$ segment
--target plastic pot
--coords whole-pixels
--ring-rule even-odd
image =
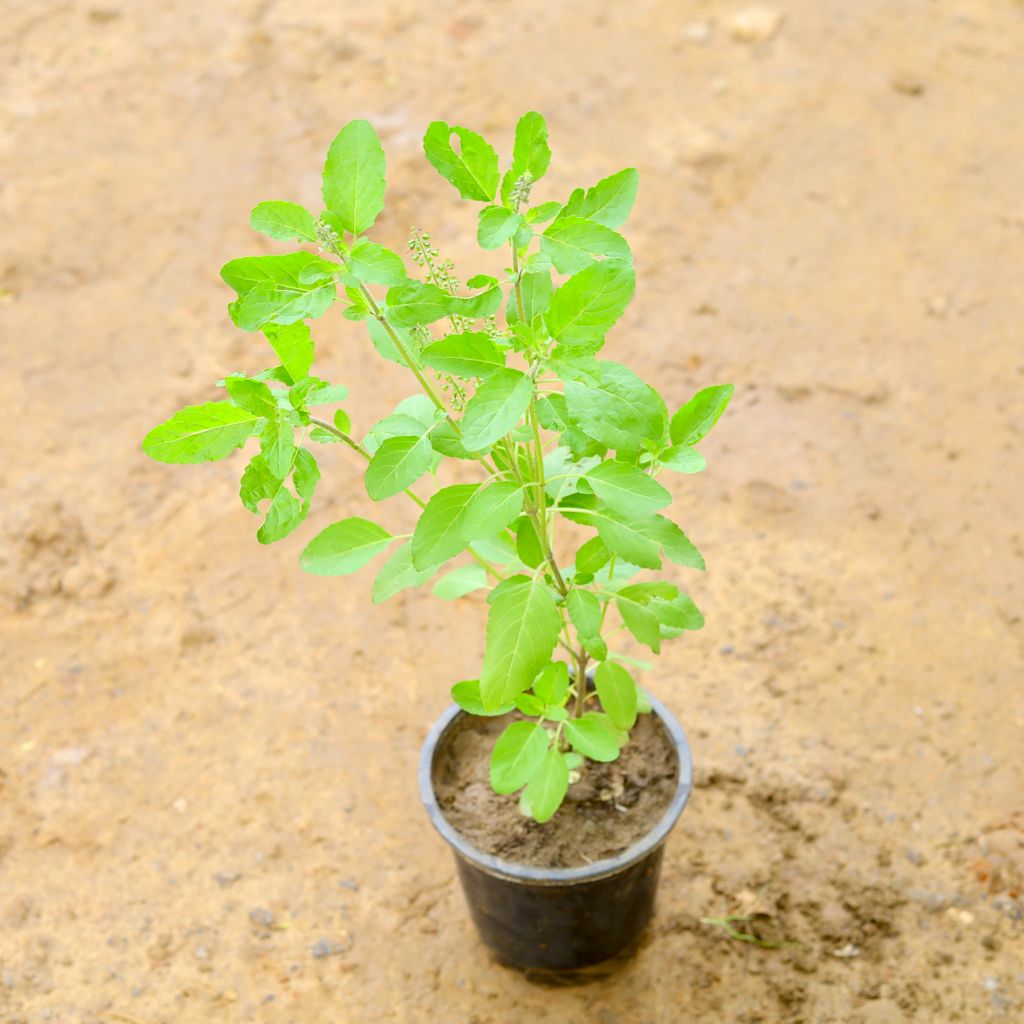
[[[420,794],[432,823],[452,849],[467,903],[480,936],[501,962],[511,966],[542,972],[576,971],[626,953],[636,946],[652,915],[664,843],[688,800],[692,783],[692,762],[688,742],[678,722],[660,702],[651,698],[652,711],[672,741],[679,765],[676,791],[663,816],[646,836],[616,857],[573,868],[543,868],[514,863],[476,849],[448,823],[437,804],[432,781],[435,756],[464,712],[453,703],[434,725],[423,746],[419,770]]]

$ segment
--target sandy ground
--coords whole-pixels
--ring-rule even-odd
[[[487,4],[4,0],[0,28],[3,116],[0,126],[0,592],[4,714],[0,723],[0,1020],[140,1023],[210,1021],[664,1024],[681,1021],[782,1022],[1015,1021],[1024,1013],[1024,805],[1021,577],[1024,198],[1024,5],[1006,0],[793,0],[768,38],[733,16],[742,3],[497,1]],[[448,854],[422,815],[413,780],[419,745],[453,681],[476,674],[486,608],[473,598],[452,607],[414,593],[373,609],[369,571],[347,582],[303,577],[296,556],[314,529],[367,507],[355,466],[332,449],[311,524],[283,544],[262,550],[236,497],[239,460],[194,469],[149,464],[138,451],[144,430],[184,403],[206,400],[225,370],[261,368],[265,355],[227,321],[219,265],[263,246],[246,226],[249,208],[266,197],[315,202],[323,149],[350,116],[372,117],[389,151],[390,208],[377,237],[397,247],[414,221],[465,268],[472,215],[420,157],[421,129],[435,116],[479,128],[507,147],[516,116],[530,107],[547,113],[556,157],[548,197],[635,162],[643,181],[631,235],[641,287],[606,352],[657,380],[673,402],[722,379],[737,383],[735,404],[707,445],[709,472],[675,482],[681,518],[712,568],[691,586],[709,627],[670,647],[645,682],[675,708],[694,744],[699,786],[668,849],[659,912],[645,948],[612,979],[550,991],[492,964],[471,931]],[[400,371],[375,359],[359,328],[334,315],[317,327],[326,372],[354,389],[354,419],[366,426],[410,391]],[[764,911],[791,946],[766,950],[732,940],[699,917]],[[390,526],[411,522],[399,505],[382,514]]]

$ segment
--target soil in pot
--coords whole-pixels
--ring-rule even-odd
[[[677,757],[669,738],[654,715],[641,715],[619,759],[609,764],[585,763],[578,782],[571,784],[565,802],[553,819],[542,826],[520,814],[517,798],[493,793],[489,781],[489,761],[494,742],[509,722],[522,716],[515,714],[498,718],[462,717],[454,726],[434,759],[433,784],[439,807],[449,823],[477,849],[509,861],[536,867],[576,867],[619,855],[654,828],[672,801],[678,777]]]

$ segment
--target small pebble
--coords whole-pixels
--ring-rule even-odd
[[[179,814],[184,814],[188,808],[188,801],[184,798],[177,798],[172,805],[173,809]]]
[[[685,26],[683,30],[683,37],[686,41],[700,45],[704,45],[708,43],[712,36],[712,27],[709,21],[694,21]]]
[[[328,939],[319,939],[313,946],[311,950],[312,957],[316,959],[325,958],[345,952],[348,946]]]
[[[860,951],[859,947],[852,943],[848,943],[840,949],[833,951],[832,955],[838,958],[848,959],[856,957],[860,955]]]
[[[908,848],[905,852],[906,859],[915,866],[920,866],[925,862],[924,858],[920,852],[913,848]]]
[[[731,655],[734,651],[734,647],[731,645],[722,645],[719,649],[719,653],[723,655]]]
[[[230,871],[220,871],[215,874],[215,879],[219,886],[226,887],[238,881],[242,877],[238,873]]]
[[[208,960],[210,957],[210,953],[207,947],[200,945],[195,948],[194,953],[195,957],[200,960]]]
[[[783,22],[783,14],[776,9],[763,6],[752,6],[736,12],[725,24],[730,35],[736,40],[750,44],[762,43],[770,39],[777,33]]]
[[[358,882],[352,879],[341,879],[338,883],[340,887],[353,892],[359,892],[359,886]]]
[[[260,907],[249,910],[249,919],[255,924],[269,929],[273,925],[275,918],[273,912],[265,908]]]
[[[926,89],[924,83],[919,77],[908,72],[900,72],[893,76],[890,82],[892,88],[897,92],[904,95],[913,97],[922,95]]]

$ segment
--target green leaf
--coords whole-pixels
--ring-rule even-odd
[[[520,214],[501,206],[487,206],[480,210],[477,236],[478,242],[483,249],[496,249],[508,242],[524,222],[524,217]]]
[[[258,285],[269,283],[306,290],[320,281],[303,281],[302,276],[305,271],[322,269],[322,279],[326,280],[337,266],[306,250],[292,253],[239,258],[228,262],[220,269],[221,277],[241,298]]]
[[[165,463],[194,464],[223,458],[244,444],[259,421],[253,414],[226,401],[221,401],[186,407],[176,413],[169,419],[151,430],[142,442],[143,451],[152,458]]]
[[[261,453],[273,473],[283,479],[291,469],[296,450],[294,438],[294,430],[291,420],[285,415],[279,414],[268,419],[260,434]]]
[[[272,468],[264,454],[254,456],[243,474],[240,487],[240,495],[243,505],[254,513],[258,513],[260,500],[269,500],[270,504],[264,521],[257,532],[258,542],[265,544],[275,542],[290,534],[307,517],[313,492],[320,477],[319,470],[312,455],[302,449],[294,450],[282,472]],[[298,497],[289,492],[285,480],[294,467],[293,484]]]
[[[643,590],[638,590],[636,586],[628,586],[621,589],[616,596],[616,606],[626,627],[638,641],[648,646],[655,654],[660,652],[661,630],[658,617],[648,606],[649,598]]]
[[[623,313],[633,295],[635,284],[635,274],[632,267],[618,260],[610,260],[583,268],[557,288],[544,318],[550,334],[564,348],[593,352],[601,347],[605,335]]]
[[[407,363],[400,353],[384,324],[374,317],[368,317],[365,321],[371,342],[381,356],[404,367]],[[391,310],[387,310],[388,325],[399,337],[407,351],[415,352],[417,347],[412,338],[409,330],[392,322]]]
[[[544,704],[535,696],[527,692],[521,694],[516,698],[515,707],[524,714],[533,717],[538,717],[542,715],[544,711]]]
[[[678,592],[669,599],[656,598],[651,600],[648,606],[658,619],[661,627],[662,636],[673,637],[685,631],[702,629],[704,622],[704,617],[690,597]]]
[[[702,570],[706,568],[705,562],[701,554],[681,529],[671,520],[659,515],[644,521],[641,527],[646,536],[660,545],[666,557],[675,564]]]
[[[524,174],[528,174],[534,183],[545,175],[550,165],[551,153],[548,141],[548,131],[543,115],[533,111],[525,114],[517,121],[513,150],[513,161],[509,174],[512,184]]]
[[[330,145],[323,170],[322,192],[325,206],[336,218],[345,231],[358,235],[368,230],[375,222],[384,205],[385,177],[385,155],[377,134],[366,120],[352,120],[341,130]]]
[[[537,317],[542,315],[549,309],[554,291],[550,272],[545,270],[541,272],[525,274],[520,283],[520,289],[524,310],[523,321],[528,325]],[[520,321],[514,290],[509,297],[506,313],[507,320],[511,325]]]
[[[543,824],[552,818],[562,803],[567,792],[569,780],[569,770],[565,755],[552,747],[547,753],[544,760],[527,784],[521,798],[521,805],[536,822]]]
[[[566,605],[573,624],[581,636],[590,637],[598,635],[600,631],[601,621],[601,605],[597,597],[590,591],[573,588],[568,593],[566,597]]]
[[[263,332],[290,379],[290,383],[295,384],[308,375],[314,358],[314,347],[309,328],[305,323],[300,322],[288,325],[268,325],[263,328]]]
[[[411,544],[405,541],[388,559],[380,569],[373,584],[372,599],[375,604],[383,602],[403,590],[419,586],[426,582],[433,573],[433,569],[419,572],[413,565],[411,559]]]
[[[499,179],[498,158],[496,152],[481,136],[465,128],[450,126],[445,121],[434,121],[429,126],[423,140],[425,156],[438,172],[455,187],[463,198],[491,203],[494,199]],[[451,141],[452,134],[459,140],[459,151],[454,150]]]
[[[589,437],[620,452],[632,454],[638,452],[644,440],[658,443],[665,433],[667,416],[664,403],[657,392],[626,367],[610,361],[595,361],[588,383],[569,379],[565,385],[566,406],[571,421]]]
[[[523,564],[531,568],[538,568],[544,560],[544,552],[533,521],[527,516],[521,516],[516,525],[516,552]]]
[[[488,617],[485,654],[480,679],[484,706],[495,707],[514,698],[529,687],[542,667],[551,659],[561,628],[561,618],[550,590],[542,581],[532,579],[530,583],[505,592],[492,604]]]
[[[237,301],[229,305],[229,312],[234,323],[243,330],[256,331],[271,323],[288,325],[304,319],[321,317],[336,299],[336,290],[333,282],[312,286],[302,284],[293,286],[267,281],[256,285]]]
[[[675,445],[693,445],[699,442],[714,426],[725,410],[733,393],[733,385],[723,385],[706,388],[700,391],[672,417],[670,428],[671,439]]]
[[[573,274],[593,264],[600,258],[619,260],[627,264],[632,263],[632,253],[624,238],[612,229],[579,217],[560,217],[551,224],[540,238],[541,251],[549,257],[558,271],[563,274]]]
[[[498,739],[493,749],[490,764],[490,779],[493,790],[498,793],[509,794],[519,789],[537,772],[544,760],[549,746],[548,730],[536,722],[518,721],[509,725]]]
[[[588,712],[579,718],[569,720],[565,726],[565,734],[576,751],[594,761],[609,762],[616,760],[619,755],[619,745],[612,725],[606,715],[594,712]]]
[[[352,248],[347,267],[349,272],[365,284],[376,284],[394,286],[403,284],[408,278],[402,259],[393,251],[366,238],[360,238]]]
[[[564,662],[548,662],[541,671],[534,681],[532,688],[533,692],[545,705],[552,706],[562,705],[568,696],[569,684],[568,665]]]
[[[690,474],[699,472],[705,468],[706,460],[701,452],[684,444],[679,444],[669,448],[658,457],[658,462],[667,469],[677,472]]]
[[[611,554],[600,537],[594,537],[587,541],[578,549],[575,560],[577,571],[587,573],[595,573],[610,560]]]
[[[608,656],[608,649],[606,643],[602,637],[598,636],[592,637],[580,637],[581,644],[590,656],[599,661],[605,660]]]
[[[366,469],[365,484],[367,492],[372,500],[379,501],[400,493],[417,481],[430,467],[433,456],[429,438],[424,434],[418,436],[387,437],[373,455]]]
[[[600,539],[608,551],[636,566],[653,569],[660,568],[659,542],[651,538],[647,531],[653,528],[649,520],[627,515],[603,506],[592,508],[574,508],[562,505],[562,514],[573,521],[596,527]]]
[[[672,499],[669,492],[649,476],[636,467],[619,461],[604,461],[586,473],[586,479],[600,499],[611,508],[627,515],[646,515],[670,504]]]
[[[632,168],[627,168],[600,181],[584,193],[578,189],[565,207],[565,214],[585,218],[615,229],[625,222],[635,201],[639,180],[638,172]]]
[[[545,223],[557,215],[562,210],[562,204],[550,200],[528,210],[525,216],[526,223],[531,224]]]
[[[421,354],[424,365],[436,370],[464,378],[487,378],[505,366],[505,353],[487,334],[480,332],[467,332],[448,336],[427,346]]]
[[[478,451],[492,445],[519,423],[528,408],[534,389],[533,381],[529,376],[515,369],[505,368],[492,374],[479,388],[467,404],[461,425],[463,445],[470,451]]]
[[[637,715],[637,686],[631,674],[619,664],[605,661],[597,667],[595,675],[595,685],[602,707],[615,727],[627,730],[631,729],[635,723]]]
[[[393,539],[387,531],[378,525],[359,517],[351,517],[332,524],[311,540],[302,553],[300,563],[303,570],[312,574],[330,576],[344,575],[357,571],[390,545]]]
[[[460,566],[441,577],[435,584],[432,591],[434,595],[444,600],[454,600],[487,586],[487,573],[481,565],[473,564]]]
[[[413,564],[423,570],[438,565],[460,553],[473,541],[491,536],[516,518],[521,513],[523,498],[521,490],[512,483],[495,483],[485,487],[474,484],[458,484],[440,489],[430,499],[420,517],[412,538]]]
[[[483,318],[494,314],[500,306],[503,293],[500,287],[495,285],[489,287],[475,295],[469,296],[453,296],[443,292],[443,300],[446,309],[449,314],[473,320]]]
[[[506,714],[515,708],[514,702],[508,702],[492,710],[486,709],[481,701],[479,680],[467,680],[455,684],[451,690],[452,699],[461,708],[469,714],[488,717],[495,717]]]
[[[255,416],[264,417],[272,417],[277,416],[279,408],[270,388],[263,382],[241,377],[228,377],[225,381],[225,388],[233,403]]]
[[[411,281],[391,289],[387,292],[387,321],[397,327],[410,327],[429,324],[449,316],[449,303],[452,297],[446,292],[434,285],[415,281]]]
[[[313,214],[298,204],[280,201],[260,202],[250,213],[250,227],[274,239],[283,240],[295,240],[313,242],[317,241],[317,221]]]

